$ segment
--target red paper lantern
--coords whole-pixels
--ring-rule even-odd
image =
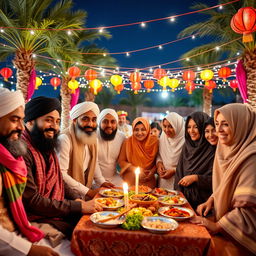
[[[13,73],[11,69],[9,68],[3,68],[0,70],[0,74],[4,77],[4,81],[8,81],[8,78],[12,76]]]
[[[228,78],[231,74],[231,69],[228,67],[222,67],[218,72],[219,77],[224,78],[223,81],[226,82],[226,78]]]
[[[153,77],[157,79],[158,80],[160,80],[162,77],[167,76],[167,72],[163,69],[159,68],[154,70]]]
[[[74,79],[79,76],[80,76],[80,72],[81,72],[79,68],[75,66],[71,67],[68,69],[68,72],[71,78]]]
[[[190,81],[190,84],[187,83],[185,87],[185,88],[188,92],[188,94],[192,94],[193,90],[195,89],[195,85],[194,82]]]
[[[57,89],[57,85],[58,87],[61,83],[61,79],[57,77],[54,77],[50,79],[50,83],[54,88],[55,91]]]
[[[85,74],[85,78],[89,81],[93,80],[97,78],[97,72],[95,70],[89,69],[87,71],[86,69],[84,76]]]
[[[139,72],[135,72],[131,74],[130,77],[130,81],[133,83],[140,83],[141,79],[141,74]]]
[[[142,89],[141,88],[141,84],[139,82],[135,82],[133,83],[132,83],[131,87],[134,91],[134,94],[138,94],[138,90]]]
[[[229,84],[230,86],[233,90],[233,91],[237,91],[236,90],[238,87],[238,82],[235,78],[235,80],[231,80]]]
[[[184,71],[183,75],[183,79],[186,81],[193,81],[195,79],[196,75],[197,74],[193,71],[191,70],[187,70],[185,71]]]
[[[212,91],[215,87],[216,89],[216,85],[215,81],[211,80],[210,81],[209,80],[207,84],[205,84],[205,88],[207,88],[211,94],[212,92]]]
[[[154,81],[152,80],[145,80],[144,82],[144,86],[147,90],[147,92],[150,92],[150,88],[151,90],[154,86]]]
[[[251,33],[255,31],[256,31],[256,10],[252,7],[246,7],[238,10],[238,12],[232,17],[231,22],[231,27],[235,33],[243,34],[243,42],[249,42],[253,41],[253,37]]]
[[[114,88],[117,92],[117,94],[121,94],[119,93],[124,89],[124,85],[122,84],[118,84],[120,85],[114,86]]]

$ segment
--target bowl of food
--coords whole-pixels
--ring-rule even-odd
[[[178,194],[178,191],[174,190],[172,190],[161,188],[154,188],[152,192],[155,196],[173,196]]]
[[[129,198],[132,203],[136,203],[140,205],[148,205],[152,204],[152,203],[157,201],[157,197],[154,196],[149,194],[139,194],[135,195],[136,194],[132,195],[131,194],[130,198]]]
[[[138,192],[141,193],[148,193],[152,192],[152,189],[150,187],[143,185],[139,185],[138,188]],[[135,191],[135,186],[132,186],[128,189],[131,191]]]
[[[152,216],[150,217],[144,217],[141,223],[141,226],[145,229],[152,233],[162,234],[167,233],[178,228],[178,224],[174,219],[158,216]]]
[[[123,196],[123,191],[120,189],[102,189],[104,190],[100,190],[99,193],[102,196],[107,197],[118,198],[122,198]]]
[[[166,205],[177,205],[177,206],[186,204],[187,202],[188,201],[184,198],[180,196],[176,195],[174,196],[167,196],[159,197],[158,200],[161,204]]]
[[[103,208],[103,210],[109,210],[107,211],[116,210],[124,205],[124,204],[123,200],[117,198],[113,198],[109,197],[107,198],[96,198],[95,201],[100,204]]]
[[[113,228],[117,227],[123,223],[124,223],[125,219],[125,216],[117,217],[116,219],[112,219],[108,221],[104,222],[99,222],[102,220],[119,215],[119,213],[118,212],[108,211],[103,211],[101,212],[97,212],[93,214],[90,216],[90,220],[97,226],[101,228]]]
[[[178,221],[182,221],[190,218],[194,216],[194,211],[188,208],[181,207],[175,206],[165,206],[160,208],[159,207],[158,213],[159,211],[159,214],[165,217],[173,218],[174,219]]]

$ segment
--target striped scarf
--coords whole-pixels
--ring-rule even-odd
[[[22,194],[24,191],[26,184],[26,179],[27,171],[25,163],[22,157],[15,159],[7,149],[0,143],[0,150],[1,154],[0,159],[0,172],[2,176],[3,180],[3,186],[5,190],[10,203],[10,209],[14,220],[19,230],[22,234],[26,236],[29,241],[34,242],[41,240],[44,236],[43,232],[39,229],[30,225],[28,221],[27,217],[22,201]]]

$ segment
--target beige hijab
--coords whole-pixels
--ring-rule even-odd
[[[256,114],[251,107],[243,104],[236,103],[234,104],[230,104],[216,110],[214,115],[215,121],[218,114],[221,113],[225,118],[231,128],[233,139],[233,144],[229,146],[218,143],[213,169],[213,192],[216,215],[217,220],[218,220],[233,208],[238,207],[241,200],[240,204],[244,204],[245,202],[250,205],[255,203],[256,190],[255,189],[255,177],[256,173],[255,169],[256,157]],[[242,178],[246,170],[247,178],[243,179]]]

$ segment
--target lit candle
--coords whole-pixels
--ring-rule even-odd
[[[139,177],[140,171],[139,167],[135,169],[135,194],[138,194],[139,192]]]
[[[123,183],[123,187],[124,199],[125,209],[129,208],[128,207],[128,203],[129,205],[128,200],[128,184],[127,183]]]

